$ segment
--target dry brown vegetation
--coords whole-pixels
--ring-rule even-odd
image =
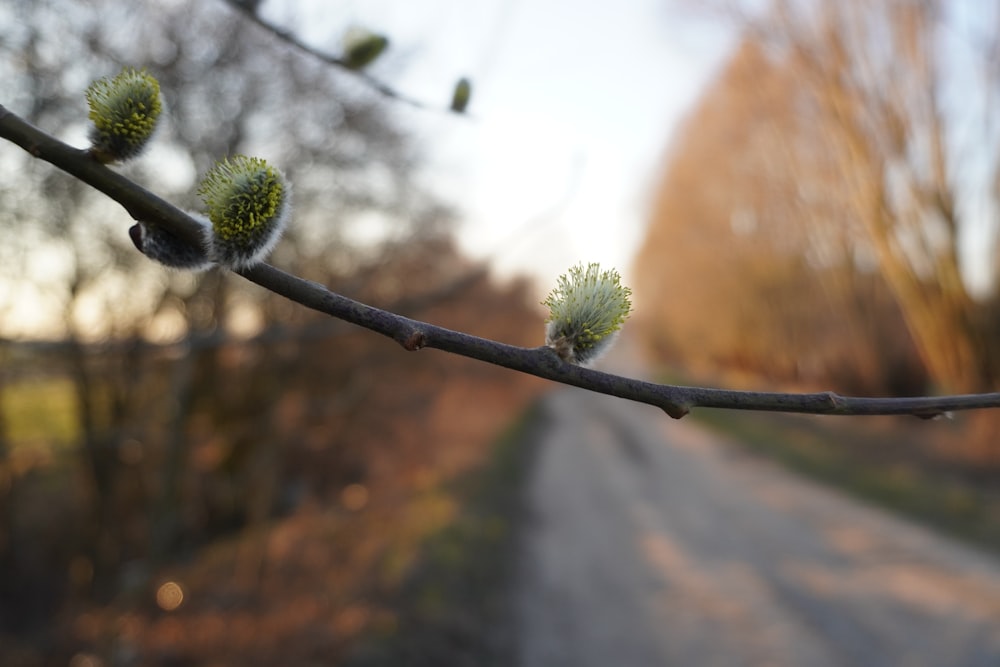
[[[76,346],[66,351],[85,370],[91,395],[89,449],[67,451],[18,475],[4,492],[5,507],[14,519],[4,536],[2,664],[64,664],[73,657],[101,659],[104,664],[303,664],[336,662],[361,632],[392,633],[397,622],[391,600],[413,565],[425,538],[448,525],[461,509],[447,484],[483,463],[496,436],[542,388],[539,380],[435,352],[409,353],[390,341],[307,317],[311,322],[270,328],[254,339],[198,345],[191,351],[145,345]],[[463,264],[444,243],[427,250],[441,271],[422,271],[421,292],[435,294],[418,312],[422,318],[522,345],[534,344],[543,327],[524,285],[496,286],[476,267]],[[374,292],[389,289],[373,277],[366,287]],[[49,373],[72,372],[52,358]],[[184,602],[171,610],[178,591]],[[479,278],[456,282],[463,274]]]
[[[484,462],[494,436],[541,389],[538,381],[431,351],[408,353],[390,341],[330,320],[218,271],[195,275],[162,270],[130,247],[127,214],[65,174],[34,169],[31,156],[12,153],[0,192],[0,224],[8,241],[0,250],[0,279],[17,288],[0,294],[5,335],[27,332],[13,316],[34,296],[33,314],[49,313],[47,336],[61,336],[59,343],[4,344],[0,356],[0,564],[0,665],[308,664],[336,662],[359,632],[385,632],[395,624],[392,597],[407,575],[425,538],[450,522],[460,509],[447,483]],[[256,153],[281,166],[295,188],[294,222],[272,257],[276,264],[346,295],[434,322],[516,344],[537,345],[543,336],[539,310],[524,284],[496,285],[486,270],[463,259],[451,244],[448,209],[414,182],[419,151],[383,109],[380,96],[287,46],[222,3],[52,2],[14,3],[9,34],[0,46],[0,76],[9,82],[3,102],[45,131],[61,135],[87,121],[83,93],[88,81],[117,72],[123,64],[149,68],[161,83],[166,110],[149,155],[122,169],[133,179],[180,206],[195,208],[194,183],[171,182],[156,149],[173,166],[199,175],[220,156]],[[55,270],[36,271],[39,256],[56,257]]]
[[[780,0],[753,18],[743,15],[743,41],[679,133],[669,151],[646,242],[637,261],[638,287],[648,342],[659,357],[703,378],[725,370],[731,383],[746,385],[769,377],[774,384],[883,395],[982,391],[997,387],[997,271],[987,294],[970,289],[968,257],[960,252],[961,237],[983,223],[968,202],[974,195],[996,204],[995,192],[970,179],[967,161],[994,144],[990,112],[996,104],[996,34],[979,33],[970,58],[984,68],[961,73],[977,91],[978,106],[958,105],[950,81],[954,45],[947,41],[964,30],[945,2],[801,3]],[[995,435],[1000,427],[994,414],[969,416],[965,439],[950,449],[951,456],[996,464]],[[995,181],[996,161],[988,158],[986,184]]]
[[[837,390],[858,393],[919,393],[923,375],[912,344],[884,282],[876,272],[859,272],[848,257],[835,248],[815,248],[807,217],[835,213],[828,243],[848,243],[837,225],[847,225],[848,213],[833,208],[813,209],[796,192],[802,181],[783,157],[782,132],[794,127],[795,112],[777,92],[793,84],[787,73],[778,71],[757,45],[751,42],[742,48],[678,134],[655,203],[647,239],[637,261],[641,315],[652,344],[663,359],[685,362],[690,370],[703,375],[719,368],[808,385],[821,385],[832,380]],[[828,261],[816,255],[823,250],[832,256]]]

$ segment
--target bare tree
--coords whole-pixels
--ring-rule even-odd
[[[996,182],[997,160],[984,154],[996,154],[997,135],[991,127],[998,82],[986,76],[1000,38],[992,31],[975,35],[982,42],[963,52],[972,42],[968,25],[956,24],[964,10],[988,14],[990,10],[971,3],[943,3],[932,0],[894,0],[878,3],[854,1],[818,4],[780,0],[757,19],[747,19],[747,30],[793,69],[800,87],[785,102],[809,116],[811,128],[800,123],[798,131],[806,130],[812,154],[803,156],[814,164],[831,160],[836,169],[836,186],[856,225],[849,228],[860,233],[855,245],[873,254],[901,309],[929,374],[941,390],[974,391],[994,384],[997,373],[990,338],[984,333],[987,306],[970,291],[970,270],[961,249],[963,237],[981,223],[980,205],[995,211],[998,202],[985,195],[981,184]],[[981,165],[988,173],[976,176],[971,164]]]
[[[856,230],[848,213],[835,203],[842,194],[831,176],[832,165],[811,158],[816,153],[807,115],[794,103],[799,86],[794,70],[772,56],[752,37],[745,40],[683,126],[669,150],[661,188],[657,194],[648,235],[637,262],[642,293],[656,293],[669,285],[670,301],[646,313],[644,320],[658,350],[674,362],[682,362],[689,371],[738,370],[756,376],[879,393],[919,392],[919,366],[901,320],[879,275],[856,264],[850,235]],[[916,369],[909,384],[902,379],[900,368]]]
[[[124,63],[149,69],[162,82],[167,110],[148,159],[122,169],[132,177],[160,184],[180,205],[194,208],[195,177],[221,156],[244,152],[264,154],[295,180],[300,216],[278,252],[283,262],[305,276],[347,286],[363,264],[346,235],[360,214],[382,216],[394,230],[387,243],[401,244],[407,238],[430,244],[448,235],[449,212],[410,179],[419,152],[384,111],[382,94],[352,84],[355,75],[338,71],[278,41],[243,14],[222,3],[82,3],[71,0],[11,3],[12,22],[0,47],[0,73],[10,107],[57,134],[82,141],[87,117],[81,90],[89,81],[117,72]],[[0,251],[0,299],[5,335],[44,335],[68,339],[59,349],[73,380],[83,468],[89,476],[95,520],[81,523],[104,533],[81,540],[97,549],[88,555],[98,570],[112,570],[129,551],[144,547],[127,544],[130,521],[121,508],[142,513],[146,499],[128,503],[135,472],[122,453],[134,440],[169,455],[151,485],[152,551],[163,556],[180,530],[176,498],[191,444],[187,416],[194,381],[220,392],[225,379],[210,348],[224,343],[233,313],[257,312],[260,327],[280,322],[291,330],[309,317],[219,271],[200,274],[167,273],[147,261],[133,248],[119,212],[78,182],[37,173],[30,155],[4,155],[5,178],[0,186],[0,225],[8,242]],[[166,382],[161,382],[162,352],[138,340],[166,336],[188,338]],[[272,442],[258,438],[253,458],[265,455]],[[101,338],[132,342],[110,347],[90,345]],[[37,322],[34,330],[17,326],[28,314]]]

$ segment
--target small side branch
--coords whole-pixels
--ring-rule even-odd
[[[830,392],[796,394],[788,393],[739,391],[657,384],[596,371],[564,362],[548,347],[522,348],[447,329],[372,307],[331,291],[319,284],[299,278],[264,263],[239,272],[244,278],[304,306],[392,338],[409,351],[432,348],[486,362],[553,381],[655,406],[677,419],[696,407],[834,415],[912,415],[927,419],[954,411],[1000,407],[1000,392],[938,397],[888,398],[846,397]],[[88,153],[62,143],[0,106],[0,136],[99,190],[122,205],[134,219],[159,225],[192,244],[200,243],[200,225],[186,213],[93,159]]]
[[[236,0],[225,0],[234,10],[238,11],[250,20],[282,41],[300,51],[329,65],[341,68],[355,76],[381,95],[416,108],[428,110],[435,108],[425,103],[402,94],[390,86],[362,70],[351,66],[348,62],[341,58],[319,50],[301,40],[292,32],[270,22],[260,16],[255,7],[255,3],[247,3]],[[449,110],[442,106],[441,111]],[[455,113],[462,113],[451,109]]]

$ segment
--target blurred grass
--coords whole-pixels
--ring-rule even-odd
[[[68,446],[77,441],[78,427],[73,383],[70,379],[57,377],[34,377],[5,385],[0,393],[0,408],[3,412],[4,423],[7,430],[6,435],[14,450],[41,447],[56,448]]]
[[[907,429],[865,428],[863,424],[849,424],[841,417],[806,417],[794,415],[715,410],[696,410],[690,415],[696,420],[730,437],[738,444],[779,462],[789,468],[879,506],[901,514],[995,553],[1000,553],[1000,491],[996,484],[968,478],[921,455],[915,446],[911,457],[902,453],[912,435]]]
[[[523,489],[534,450],[534,433],[544,422],[541,404],[536,402],[505,431],[493,446],[491,459],[482,467],[447,485],[445,490],[455,498],[459,510],[451,521],[424,540],[417,560],[393,600],[386,601],[396,612],[396,622],[363,640],[348,664],[357,667],[392,664],[419,665],[504,665],[514,664],[512,594],[518,548],[518,527],[521,522]]]

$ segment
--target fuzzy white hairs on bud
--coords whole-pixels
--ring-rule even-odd
[[[207,208],[207,217],[193,216],[202,226],[204,239],[200,246],[188,243],[163,227],[142,221],[128,230],[134,245],[147,256],[171,268],[203,270],[215,263],[234,270],[246,269],[262,261],[271,251],[281,237],[290,209],[290,187],[281,172],[262,159],[238,155],[217,162],[200,183],[199,192]],[[162,109],[159,84],[156,79],[144,71],[126,68],[118,76],[98,80],[91,84],[86,93],[92,122],[90,154],[104,164],[128,159],[139,154],[151,137]],[[366,55],[374,59],[386,46],[374,43],[367,48],[377,51]]]
[[[207,247],[203,244],[195,245],[184,241],[165,228],[144,222],[138,222],[129,229],[130,238],[137,249],[145,255],[168,267],[181,270],[202,271],[212,268],[213,262],[209,259]],[[206,231],[210,228],[208,220],[196,214],[189,214],[200,223]]]
[[[591,263],[586,266],[578,265],[570,269],[567,275],[560,276],[557,285],[543,302],[550,310],[546,328],[546,345],[552,348],[564,361],[585,366],[592,363],[609,348],[617,333],[631,312],[631,290],[621,285],[619,274],[615,270],[601,271],[599,264]]]
[[[290,211],[291,188],[280,171],[261,159],[238,155],[216,163],[202,182],[199,191],[206,206],[210,224],[206,229],[206,244],[209,249],[209,258],[219,264],[235,270],[248,268],[262,261],[276,245],[282,234]]]
[[[90,131],[91,153],[98,161],[105,164],[127,160],[136,156],[143,150],[154,131],[162,109],[159,84],[156,79],[144,70],[125,68],[116,77],[97,80],[87,88],[86,97],[90,111],[88,116],[93,123]]]

